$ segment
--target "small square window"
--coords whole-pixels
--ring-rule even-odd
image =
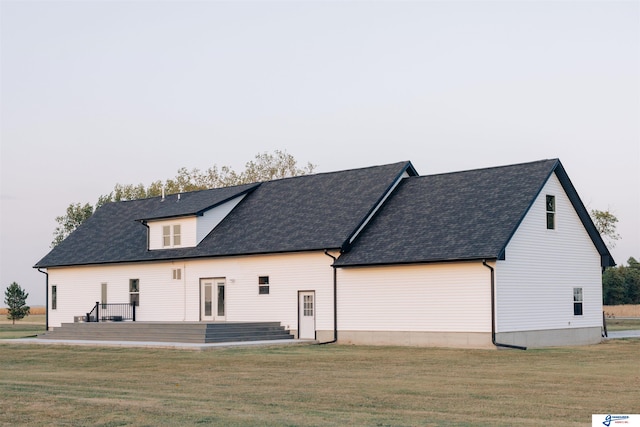
[[[258,283],[259,281],[259,293],[260,295],[264,295],[269,294],[269,276],[259,276]]]
[[[182,278],[182,269],[173,269],[172,274],[173,281],[174,280],[181,280]]]

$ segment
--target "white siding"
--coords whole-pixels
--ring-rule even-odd
[[[205,212],[203,216],[197,218],[197,223],[196,244],[200,243],[243,199],[245,195],[236,198]]]
[[[173,225],[181,225],[181,245],[176,247],[196,247],[196,217],[185,217],[183,218],[176,218],[164,220],[152,221],[148,221],[149,231],[149,249],[152,250],[166,249],[163,246],[163,226],[170,226],[173,234]]]
[[[565,193],[557,177],[553,174],[538,197],[506,248],[506,260],[497,262],[496,274],[497,320],[497,332],[593,327],[602,324],[602,294],[600,257]],[[554,195],[556,199],[556,227],[553,231],[546,228],[546,195]],[[573,287],[583,287],[583,316],[573,316]]]
[[[101,283],[109,283],[109,303],[127,303],[129,299],[129,279],[140,279],[140,305],[137,309],[137,321],[200,321],[200,295],[199,284],[201,278],[226,278],[226,321],[279,321],[291,329],[297,329],[297,292],[303,290],[316,290],[317,314],[316,324],[318,329],[333,330],[333,271],[331,267],[331,259],[322,253],[272,255],[173,262],[141,263],[49,269],[49,284],[58,286],[58,310],[50,310],[49,324],[53,327],[63,322],[72,322],[74,317],[86,314],[100,298]],[[270,295],[258,295],[258,276],[270,276]],[[182,280],[172,280],[172,270],[182,267]]]
[[[338,270],[338,324],[340,330],[365,331],[423,331],[446,332],[491,332],[490,271],[479,262],[379,267],[349,268]]]

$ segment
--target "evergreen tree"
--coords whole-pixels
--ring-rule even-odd
[[[8,308],[7,318],[15,325],[15,320],[20,320],[29,315],[30,307],[25,304],[29,294],[24,291],[15,281],[5,289],[5,297],[4,302]]]

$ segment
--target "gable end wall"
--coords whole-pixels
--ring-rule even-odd
[[[573,330],[592,328],[599,334],[598,328],[602,323],[602,290],[600,256],[587,233],[555,174],[552,174],[506,248],[506,260],[497,262],[496,270],[497,332],[560,330]],[[556,230],[546,230],[546,195],[554,195],[556,199]],[[573,316],[573,287],[583,287],[583,316]]]

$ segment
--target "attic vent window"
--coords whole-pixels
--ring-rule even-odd
[[[551,195],[546,195],[546,219],[547,229],[551,230],[555,229],[555,215],[556,209],[555,196]]]
[[[269,294],[269,276],[259,276],[258,280],[259,284],[259,293],[260,295],[264,295]]]
[[[172,272],[172,276],[173,280],[181,280],[182,278],[182,269],[173,269]]]

